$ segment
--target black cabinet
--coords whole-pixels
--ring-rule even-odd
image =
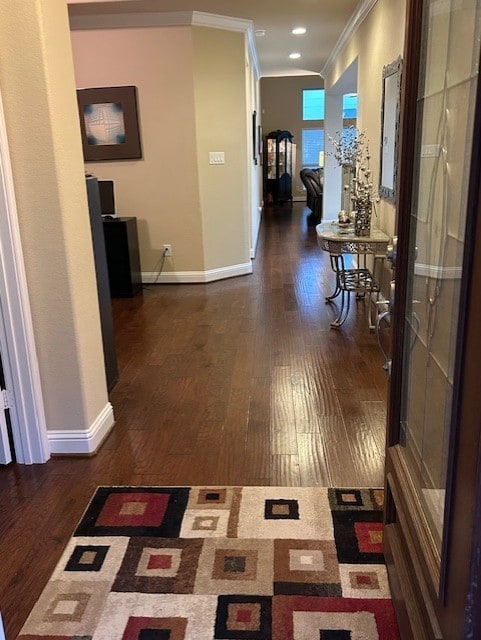
[[[111,297],[131,297],[140,292],[142,287],[137,227],[137,221],[135,217],[120,217],[107,219],[103,221],[110,288]]]
[[[110,392],[118,380],[118,370],[113,325],[111,301],[104,235],[101,212],[98,182],[96,178],[90,177],[86,179],[88,203],[89,209],[97,287],[105,368],[107,387]]]
[[[266,203],[270,202],[281,203],[292,199],[292,134],[288,131],[277,130],[270,133],[266,136],[264,154],[265,159],[264,190],[264,199]]]

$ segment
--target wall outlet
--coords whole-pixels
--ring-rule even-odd
[[[165,257],[170,256],[172,256],[172,248],[171,244],[164,244],[163,247],[163,254]]]

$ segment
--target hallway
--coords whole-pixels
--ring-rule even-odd
[[[8,637],[15,637],[55,565],[64,545],[97,485],[202,485],[383,486],[385,415],[387,381],[375,337],[367,328],[367,309],[363,302],[355,303],[342,330],[330,330],[329,323],[336,311],[323,301],[334,285],[328,257],[317,248],[315,229],[302,202],[280,207],[269,207],[264,215],[253,275],[202,285],[149,285],[137,298],[113,300],[120,378],[111,396],[117,423],[97,456],[90,458],[56,458],[41,466],[11,466],[0,470],[1,507],[0,514],[0,565],[2,569],[0,605]]]

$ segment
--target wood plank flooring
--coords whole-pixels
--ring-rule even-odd
[[[304,205],[297,203],[265,210],[253,275],[202,285],[150,285],[134,299],[114,299],[113,308],[121,380],[111,394],[117,423],[98,454],[91,458],[54,458],[44,465],[25,466],[13,465],[0,469],[0,607],[9,640],[14,639],[39,595],[95,488],[99,485],[198,485],[383,486],[385,411],[387,381],[374,335],[368,331],[366,306],[362,301],[353,303],[350,317],[340,331],[328,327],[337,310],[323,301],[334,285],[328,257],[317,248],[315,228]]]

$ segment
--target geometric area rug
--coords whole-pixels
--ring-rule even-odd
[[[100,487],[96,491],[62,557],[18,637],[29,640],[399,640],[383,556],[382,489],[350,489],[294,487],[225,487]]]

